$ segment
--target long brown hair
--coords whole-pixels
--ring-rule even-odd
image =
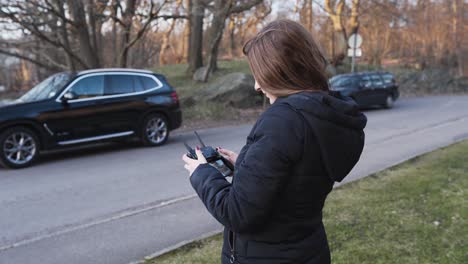
[[[247,57],[252,73],[262,89],[276,96],[284,96],[302,91],[310,90],[315,91],[328,91],[328,81],[326,71],[327,61],[320,47],[311,34],[299,23],[286,19],[282,19],[271,22],[267,25],[243,46],[243,52]]]

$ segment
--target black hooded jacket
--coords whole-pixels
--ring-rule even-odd
[[[286,97],[277,99],[275,103],[259,117],[237,159],[232,183],[228,182],[215,168],[208,164],[201,164],[191,176],[191,184],[210,213],[225,227],[222,263],[294,263],[323,264],[330,263],[330,254],[322,219],[322,210],[325,200],[335,181],[341,181],[351,170],[358,161],[364,146],[364,129],[367,120],[351,99],[343,98],[336,94],[321,92],[302,92]]]

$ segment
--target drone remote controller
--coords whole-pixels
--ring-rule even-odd
[[[205,145],[196,131],[194,131],[197,138],[201,145],[201,151],[203,155],[209,164],[221,172],[224,177],[232,176],[233,174],[234,168],[233,164],[226,159],[217,151],[213,147]],[[183,143],[188,151],[187,156],[192,159],[198,159],[195,150],[191,147],[185,142]]]

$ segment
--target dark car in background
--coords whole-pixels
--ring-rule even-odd
[[[396,82],[393,74],[388,72],[361,72],[359,73],[345,74],[337,75],[330,79],[330,89],[338,92],[343,95],[353,98],[360,107],[382,106],[388,108],[393,107],[395,101],[398,99],[399,95],[398,85]]]
[[[150,71],[131,69],[98,69],[78,72],[64,72],[53,75],[37,85],[12,104],[0,108],[0,164],[6,167],[15,168],[21,168],[31,165],[37,158],[40,152],[55,149],[83,144],[109,140],[118,140],[134,137],[138,137],[145,146],[156,146],[166,143],[170,131],[180,127],[182,118],[178,97],[174,89],[169,85],[164,76]]]

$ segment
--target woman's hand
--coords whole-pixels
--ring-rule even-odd
[[[207,163],[206,159],[203,155],[200,149],[197,146],[196,153],[198,159],[192,159],[187,156],[187,154],[184,154],[182,158],[185,163],[184,168],[189,171],[190,176],[192,175],[195,170],[200,164],[204,164]]]
[[[235,164],[238,156],[238,154],[232,151],[218,147],[217,150],[220,154],[230,162],[233,164]]]

